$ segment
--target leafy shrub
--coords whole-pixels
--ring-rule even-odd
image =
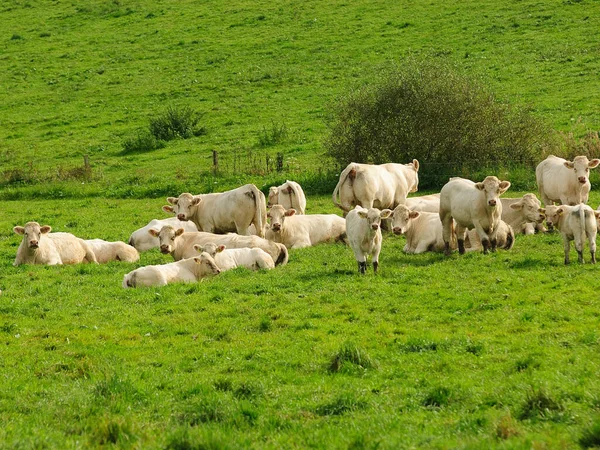
[[[121,155],[146,152],[165,147],[165,142],[157,138],[149,132],[145,130],[139,130],[136,135],[125,139],[122,144],[123,148]]]
[[[149,125],[150,134],[154,136],[157,140],[162,140],[167,141],[179,138],[184,139],[202,135],[206,133],[206,129],[197,125],[203,115],[187,106],[178,108],[169,107],[163,114],[151,119]]]
[[[407,163],[417,158],[424,169],[419,173],[421,187],[437,187],[446,182],[449,176],[473,177],[474,173],[496,172],[498,167],[533,166],[542,159],[541,155],[555,146],[553,135],[546,126],[526,109],[499,102],[481,83],[468,78],[448,63],[439,60],[423,61],[408,59],[401,66],[386,71],[374,82],[350,93],[333,106],[328,123],[330,131],[325,143],[327,151],[342,167],[351,162],[379,164],[388,162]]]

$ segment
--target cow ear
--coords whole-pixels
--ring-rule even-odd
[[[417,159],[413,159],[412,164],[413,162],[414,167],[416,172],[418,172],[420,166],[418,161]]]
[[[270,196],[272,194],[277,194],[278,188],[276,186],[271,186],[273,187],[270,187],[269,192]]]
[[[485,188],[483,183],[479,182],[477,183],[475,183],[474,187],[479,190],[484,190]]]
[[[499,194],[501,194],[505,192],[510,188],[511,184],[509,181],[501,181],[499,184],[500,191]]]
[[[588,168],[593,168],[597,167],[600,163],[600,159],[592,159],[588,164]]]
[[[296,210],[292,208],[293,209],[290,209],[285,212],[285,216],[294,216],[292,215],[296,214]]]
[[[46,226],[48,225],[40,227],[40,231],[42,234],[46,234],[50,232],[52,230],[51,226]]]
[[[564,166],[570,169],[573,169],[574,167],[574,163],[570,161],[566,161],[562,164],[566,165]]]
[[[191,206],[195,206],[199,204],[202,200],[201,197],[193,197],[193,199],[191,203]]]
[[[388,209],[383,209],[380,214],[380,218],[385,219],[386,219],[392,214],[392,210]]]
[[[556,212],[558,215],[562,215],[564,211],[563,208],[558,208]]]
[[[177,204],[178,200],[178,198],[174,197],[169,197],[165,200],[167,200],[167,202],[174,205]]]
[[[151,235],[155,237],[158,237],[159,235],[159,231],[158,231],[154,229],[150,229],[149,228],[148,233]]]
[[[180,228],[175,231],[175,236],[177,237],[183,234],[186,231],[182,228]]]
[[[538,211],[539,213],[544,214],[545,214],[545,209],[541,208],[539,208]]]
[[[411,219],[415,219],[419,217],[420,216],[420,212],[411,210],[409,213],[409,218]]]
[[[358,216],[365,219],[368,217],[368,212],[366,211],[357,211]]]
[[[511,204],[510,207],[512,209],[516,210],[520,210],[524,207],[523,206],[522,202],[516,202],[518,203]]]
[[[202,253],[204,251],[202,246],[199,244],[194,244],[193,247],[193,249],[200,253]]]
[[[595,215],[597,219],[600,219],[600,211],[594,211],[594,215]]]
[[[193,259],[196,264],[201,264],[201,260],[200,257],[194,257]]]
[[[225,251],[225,245],[219,245],[216,250],[217,253],[219,253],[223,251],[224,249]]]
[[[168,205],[164,205],[162,208],[163,211],[171,213],[174,212],[173,209],[173,207]]]
[[[13,229],[13,230],[16,234],[23,235],[24,235],[25,231],[25,228],[21,226],[15,226]]]

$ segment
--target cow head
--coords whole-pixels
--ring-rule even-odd
[[[493,176],[488,176],[482,181],[484,182],[475,183],[475,188],[483,192],[485,196],[487,205],[493,208],[498,204],[499,200],[499,196],[505,192],[510,187],[511,183],[507,181],[500,181],[497,177]]]
[[[205,252],[212,256],[214,258],[216,254],[221,252],[226,249],[225,245],[218,245],[214,243],[208,243],[204,245],[196,244],[194,244],[193,247],[198,253],[202,253]]]
[[[195,267],[196,267],[195,271],[198,278],[215,275],[219,274],[221,271],[212,256],[206,252],[202,252],[198,257],[194,257]]]
[[[268,203],[267,205],[269,208],[279,203],[278,196],[279,198],[279,188],[274,186],[271,186],[269,190],[268,199]]]
[[[174,213],[178,220],[187,221],[191,217],[202,200],[200,196],[194,196],[188,193],[183,193],[178,197],[167,197],[167,202],[174,206],[166,205],[162,207],[163,211]]]
[[[16,234],[23,235],[23,239],[26,243],[29,248],[34,249],[38,249],[40,240],[43,234],[48,234],[51,230],[51,226],[41,226],[36,222],[27,222],[24,227],[19,226],[15,226],[13,230]]]
[[[523,215],[527,222],[531,223],[533,222],[538,223],[542,223],[544,219],[543,209],[541,207],[541,203],[534,194],[529,193],[524,195],[522,199],[518,202],[511,204],[510,207],[511,209],[518,210],[522,211]]]
[[[418,181],[419,183],[418,177],[419,163],[417,159],[413,159],[412,163],[409,163],[408,166],[412,166],[413,167],[415,172],[414,177],[415,177],[413,185],[409,188],[409,193],[413,193],[418,191]]]
[[[296,212],[295,208],[287,210],[281,205],[275,205],[271,207],[267,215],[270,225],[270,229],[274,232],[280,232],[283,228],[285,217],[293,216]]]
[[[600,211],[596,210],[598,211],[594,211],[594,214],[596,218],[597,224],[597,228],[600,233]]]
[[[181,236],[186,231],[182,228],[176,229],[173,227],[168,225],[162,227],[158,232],[153,229],[148,230],[149,234],[159,239],[159,247],[162,254],[168,254],[172,252],[174,248],[174,244],[177,237]]]
[[[546,220],[547,225],[551,228],[558,224],[561,215],[563,214],[564,210],[561,206],[549,205],[542,209],[542,213],[545,214]]]
[[[379,230],[381,222],[381,219],[385,219],[389,217],[392,213],[392,211],[388,209],[380,210],[376,208],[371,208],[367,210],[361,207],[357,212],[360,218],[366,219],[369,227],[370,228],[375,231]],[[355,209],[359,208],[358,205]]]
[[[393,233],[397,235],[404,234],[410,228],[412,220],[418,218],[420,214],[418,211],[414,211],[410,210],[407,206],[401,204],[396,207],[392,213],[392,229]]]
[[[564,164],[567,168],[574,170],[576,178],[581,185],[586,184],[589,180],[589,169],[597,167],[600,163],[600,159],[592,159],[590,162],[586,156],[576,156],[573,161],[565,161]]]

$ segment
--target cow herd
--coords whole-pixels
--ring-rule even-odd
[[[489,175],[481,183],[457,177],[449,180],[438,194],[407,198],[408,194],[417,191],[419,163],[416,159],[407,164],[392,163],[377,165],[351,163],[342,171],[332,197],[333,203],[341,209],[345,218],[335,214],[305,214],[306,198],[299,183],[291,181],[270,189],[267,202],[264,194],[254,185],[248,184],[226,192],[195,195],[183,193],[176,197],[168,197],[163,211],[174,214],[173,218],[152,220],[149,224],[131,234],[129,243],[81,239],[69,233],[51,233],[51,227],[33,222],[14,227],[13,231],[23,237],[13,264],[44,264],[105,263],[109,261],[138,262],[140,252],[155,248],[173,257],[173,263],[140,267],[126,274],[123,279],[123,287],[156,286],[177,282],[193,282],[232,268],[269,269],[288,263],[289,250],[332,241],[343,241],[351,247],[361,273],[367,271],[367,259],[371,258],[373,269],[377,273],[382,245],[382,227],[407,238],[404,252],[411,254],[429,251],[450,253],[457,248],[460,254],[482,248],[484,253],[500,248],[511,249],[516,234],[531,234],[544,230],[544,219],[549,229],[556,227],[563,237],[565,265],[569,263],[570,240],[574,240],[579,262],[583,262],[584,241],[589,241],[591,262],[595,264],[596,238],[600,213],[586,205],[590,191],[589,170],[598,166],[600,160],[578,155],[572,162],[550,155],[536,167],[536,178],[544,208],[534,194],[526,194],[521,198],[499,198],[510,188],[510,183]]]

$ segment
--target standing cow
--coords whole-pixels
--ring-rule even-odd
[[[381,211],[376,208],[365,209],[358,205],[354,209],[349,212],[346,218],[346,229],[348,241],[358,263],[358,269],[361,274],[365,274],[367,265],[366,259],[370,255],[372,258],[374,272],[377,273],[379,263],[378,260],[382,245],[381,220],[386,219],[393,213],[388,208]]]
[[[459,253],[464,255],[465,249],[465,230],[475,228],[482,244],[484,253],[488,253],[490,246],[493,251],[496,249],[497,241],[498,224],[501,218],[502,205],[498,197],[509,188],[511,183],[507,181],[500,181],[496,176],[487,176],[484,181],[478,183],[462,178],[451,178],[449,182],[445,184],[440,193],[440,207],[439,214],[443,227],[443,237],[446,249],[445,253],[449,256],[452,231],[452,220],[456,221],[456,234]]]
[[[375,207],[381,209],[385,208],[393,209],[399,204],[404,203],[408,194],[418,190],[418,177],[419,163],[415,158],[410,164],[400,164],[390,163],[378,165],[351,163],[343,170],[332,196],[333,203],[347,214],[354,206],[359,205],[367,209]]]
[[[305,195],[300,185],[296,182],[287,180],[285,183],[277,187],[275,186],[270,187],[268,198],[268,203],[267,205],[269,208],[277,204],[281,205],[286,209],[295,209],[297,214],[305,214],[306,206],[306,200]]]
[[[174,213],[178,220],[192,220],[201,232],[220,233],[236,232],[241,235],[249,235],[248,228],[253,225],[258,236],[263,237],[266,220],[266,202],[264,194],[253,184],[248,184],[241,187],[221,193],[194,195],[187,193],[181,193],[178,198],[172,197],[166,199],[171,205],[162,206],[164,211]]]
[[[581,203],[587,203],[591,185],[589,181],[589,170],[597,167],[600,163],[600,159],[592,159],[591,161],[585,156],[577,156],[571,161],[551,155],[536,166],[536,178],[542,202],[547,206],[556,203],[568,205],[575,205]]]

